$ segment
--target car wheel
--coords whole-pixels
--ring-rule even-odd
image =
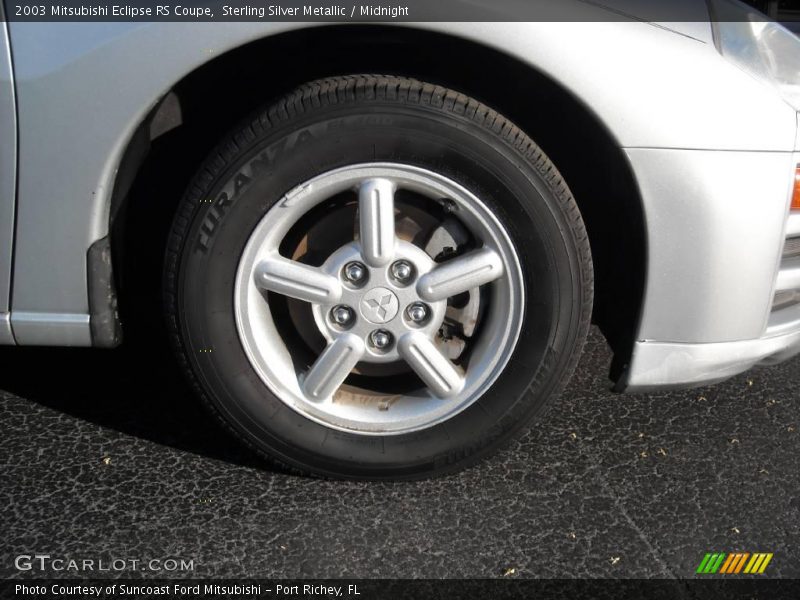
[[[252,117],[218,146],[193,180],[174,220],[165,263],[166,317],[179,356],[200,396],[236,435],[268,458],[305,473],[348,478],[415,478],[445,473],[473,463],[530,424],[565,384],[576,364],[587,333],[593,294],[591,255],[581,215],[562,177],[533,141],[499,113],[458,92],[407,78],[363,75],[331,78],[308,83]]]

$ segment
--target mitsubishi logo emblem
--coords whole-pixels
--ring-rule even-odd
[[[393,295],[387,294],[380,298],[380,300],[372,299],[367,301],[368,305],[376,310],[378,315],[381,319],[385,319],[386,315],[388,314],[389,306],[391,303]]]
[[[362,298],[361,309],[362,314],[369,322],[377,324],[383,324],[392,320],[398,312],[399,308],[399,302],[395,294],[391,291],[385,288],[377,287],[367,292]]]

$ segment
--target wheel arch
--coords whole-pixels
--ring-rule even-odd
[[[510,118],[538,143],[563,174],[578,203],[587,226],[595,264],[596,297],[593,317],[614,349],[613,379],[617,378],[630,358],[642,307],[646,270],[646,238],[643,205],[629,161],[611,132],[588,105],[550,77],[507,54],[470,40],[438,32],[391,26],[328,26],[294,30],[251,42],[217,56],[182,77],[146,117],[129,141],[121,160],[109,206],[110,239],[123,320],[140,320],[141,312],[159,310],[159,298],[142,290],[158,289],[163,245],[176,204],[200,163],[227,131],[253,110],[309,80],[330,75],[377,72],[409,76],[455,89],[482,101]],[[137,232],[147,225],[156,225],[145,241]]]

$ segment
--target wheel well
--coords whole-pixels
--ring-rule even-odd
[[[642,205],[636,183],[624,153],[590,109],[548,77],[505,54],[470,41],[437,33],[399,27],[330,26],[305,29],[266,38],[226,53],[194,71],[175,85],[168,99],[143,125],[124,157],[112,202],[111,240],[123,321],[153,320],[153,311],[160,311],[161,263],[171,220],[177,203],[198,166],[227,131],[251,112],[307,81],[326,76],[359,73],[386,73],[414,77],[464,92],[506,115],[534,139],[557,166],[573,192],[587,226],[595,265],[595,305],[593,319],[600,327],[616,354],[611,375],[616,380],[629,359],[638,326],[645,281],[646,241]],[[137,328],[126,327],[126,336],[136,335]]]

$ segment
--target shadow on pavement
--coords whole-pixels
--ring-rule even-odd
[[[246,466],[269,467],[266,463],[243,447],[226,432],[205,409],[183,378],[166,342],[145,345],[127,340],[121,347],[111,350],[72,348],[0,348],[0,389],[80,419],[127,434],[208,457]]]

